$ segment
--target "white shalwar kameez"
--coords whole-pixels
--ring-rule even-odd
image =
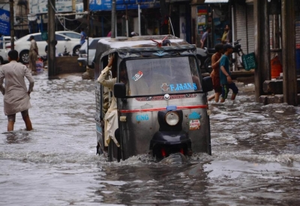
[[[118,119],[116,99],[114,95],[113,95],[111,100],[111,104],[105,115],[104,120],[104,130],[105,128],[104,137],[105,141],[104,142],[106,148],[109,144],[110,140],[112,139],[119,148],[120,146],[115,136],[115,131],[118,127]],[[97,80],[98,82],[104,86],[109,88],[109,89],[113,94],[113,89],[114,85],[116,82],[116,78],[108,79],[107,78],[109,74],[109,69],[110,71],[111,67],[107,66],[102,71]]]

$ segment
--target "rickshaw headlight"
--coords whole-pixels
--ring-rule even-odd
[[[173,111],[169,112],[165,115],[165,120],[168,125],[173,126],[178,124],[179,120],[179,115],[175,112],[171,112]]]

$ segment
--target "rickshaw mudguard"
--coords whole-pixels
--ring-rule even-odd
[[[177,145],[182,144],[186,142],[190,141],[190,140],[187,133],[183,131],[174,131],[176,132],[170,131],[159,131],[155,133],[151,141],[150,146],[150,150],[151,150],[153,145],[157,144],[168,145]]]

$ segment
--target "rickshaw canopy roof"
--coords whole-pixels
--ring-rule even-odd
[[[108,55],[108,54],[117,52],[120,57],[124,58],[128,57],[132,57],[132,53],[163,51],[167,52],[170,51],[175,51],[179,52],[188,51],[191,53],[194,53],[196,49],[196,46],[187,42],[184,40],[177,37],[171,36],[156,35],[154,36],[148,35],[150,36],[136,36],[128,38],[127,37],[109,38],[103,38],[98,41],[98,46],[102,52],[102,57]],[[161,46],[163,39],[168,39],[172,45],[169,46]]]

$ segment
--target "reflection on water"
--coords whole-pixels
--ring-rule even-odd
[[[30,134],[28,132],[24,131],[22,132],[7,132],[2,134],[5,134],[7,138],[6,140],[7,144],[14,144],[29,143],[31,139],[30,138]]]
[[[229,100],[224,103],[210,103],[211,116],[212,155],[202,154],[195,154],[186,161],[177,157],[160,163],[154,163],[150,157],[146,155],[136,156],[119,163],[106,162],[105,156],[96,156],[96,129],[94,119],[94,82],[89,80],[81,80],[80,76],[74,75],[55,80],[48,80],[45,73],[35,76],[35,89],[31,97],[33,107],[29,111],[33,124],[34,130],[29,132],[24,130],[24,124],[19,116],[15,125],[15,132],[6,133],[7,117],[0,113],[0,188],[1,205],[82,205],[86,206],[91,205],[200,205],[226,206],[243,205],[284,205],[295,206],[300,205],[300,129],[299,125],[300,117],[300,108],[282,104],[264,105],[254,102],[254,86],[238,84],[240,92],[234,102]],[[3,99],[0,95],[0,108],[3,108]]]

